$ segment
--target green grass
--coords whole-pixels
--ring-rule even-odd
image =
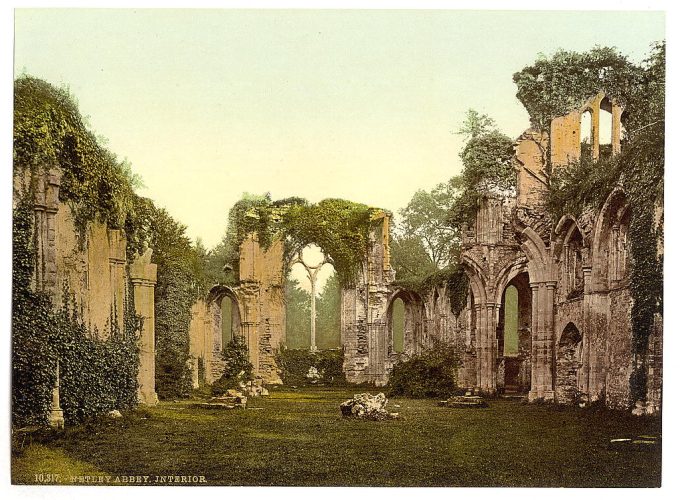
[[[621,413],[527,404],[506,400],[491,400],[489,409],[454,409],[437,407],[434,400],[391,399],[387,409],[400,412],[402,420],[378,422],[341,419],[338,404],[353,394],[351,389],[307,389],[298,391],[275,390],[269,398],[250,398],[249,409],[227,411],[190,409],[190,401],[162,403],[156,407],[132,412],[117,420],[102,420],[70,429],[40,444],[32,444],[13,456],[13,482],[30,483],[35,472],[54,472],[40,456],[51,453],[85,470],[100,471],[110,475],[204,475],[210,485],[437,486],[656,486],[660,485],[661,451],[609,450],[609,439],[660,433],[660,420],[640,419]]]

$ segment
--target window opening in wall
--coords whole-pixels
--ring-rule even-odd
[[[592,115],[590,111],[586,111],[581,115],[580,134],[581,152],[582,158],[584,155],[588,156],[592,156],[592,142],[593,144],[592,135]]]
[[[518,293],[517,288],[513,285],[509,285],[506,289],[505,293],[504,312],[504,356],[517,356],[519,344],[518,339]]]
[[[291,348],[308,348],[313,351],[320,349],[335,349],[340,347],[340,315],[341,287],[335,269],[329,259],[317,245],[310,244],[299,251],[293,259],[286,281],[285,293],[286,303],[286,347]]]
[[[233,311],[233,305],[232,300],[227,297],[224,297],[221,303],[222,331],[222,345],[224,346],[228,343],[233,339],[233,323],[232,319]]]
[[[613,120],[612,105],[608,98],[604,98],[600,104],[598,133],[599,137],[599,154],[601,158],[607,157],[611,156],[612,152]]]
[[[405,305],[402,299],[396,298],[393,303],[392,308],[392,323],[393,345],[393,351],[399,353],[404,351],[405,309]]]

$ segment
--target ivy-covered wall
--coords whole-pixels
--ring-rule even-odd
[[[126,408],[136,403],[141,325],[131,297],[133,287],[129,281],[129,265],[150,246],[159,246],[153,260],[160,265],[158,275],[161,287],[156,301],[157,343],[161,354],[160,387],[171,387],[164,395],[186,393],[189,308],[203,286],[203,264],[196,249],[184,234],[184,228],[151,202],[135,195],[134,190],[140,183],[129,165],[104,148],[82,118],[74,98],[68,92],[33,77],[19,77],[15,82],[14,109],[14,252],[26,265],[14,265],[13,286],[13,422],[17,425],[45,421],[56,371],[55,360],[60,359],[62,404],[67,422],[73,423],[103,411]]]
[[[54,295],[36,289],[33,279],[35,272],[34,206],[30,195],[17,201],[13,214],[12,360],[12,425],[19,427],[31,424],[46,424],[52,400],[52,392],[57,374],[57,361],[59,365],[61,407],[67,424],[74,424],[101,413],[115,409],[127,409],[137,404],[137,377],[139,361],[137,344],[140,326],[130,295],[124,294],[123,321],[119,321],[113,308],[103,331],[93,331],[84,322],[74,296],[66,286],[61,294],[62,304],[56,303]]]

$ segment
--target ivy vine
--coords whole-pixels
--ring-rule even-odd
[[[302,198],[290,198],[273,202],[268,194],[262,197],[248,197],[236,203],[229,212],[229,226],[232,266],[238,270],[238,249],[249,233],[257,233],[259,244],[268,249],[275,237],[284,240],[284,259],[289,260],[294,252],[311,244],[316,244],[327,255],[331,258],[339,279],[343,285],[354,283],[366,259],[366,253],[369,247],[369,237],[371,229],[381,222],[377,216],[381,210],[362,204],[340,199],[326,199],[312,205]]]
[[[140,318],[135,314],[131,297],[127,297],[124,305],[125,315],[122,332],[113,311],[107,326],[108,334],[105,340],[100,339],[98,332],[89,331],[78,314],[74,299],[68,289],[64,290],[64,302],[57,311],[47,293],[33,291],[31,284],[36,251],[32,245],[33,231],[33,209],[30,196],[25,196],[16,206],[13,215],[12,357],[12,425],[18,427],[31,424],[46,425],[59,361],[60,385],[60,399],[66,422],[72,424],[111,410],[129,408],[137,404],[137,378],[139,359],[137,341],[141,326]]]
[[[518,97],[529,111],[533,125],[544,131],[549,131],[551,119],[581,106],[601,90],[625,107],[622,123],[626,131],[620,155],[595,161],[585,155],[578,161],[552,172],[547,207],[555,222],[566,213],[579,214],[587,209],[600,210],[609,194],[617,185],[622,186],[629,200],[631,212],[629,233],[631,270],[630,289],[633,301],[631,319],[633,332],[632,349],[636,364],[630,381],[632,402],[646,399],[645,354],[657,314],[662,314],[663,277],[663,256],[658,253],[657,243],[662,240],[663,221],[655,221],[656,210],[663,202],[664,142],[665,117],[664,113],[665,91],[665,43],[655,44],[649,58],[641,65],[635,65],[612,48],[596,48],[584,54],[560,51],[550,59],[543,57],[514,76],[518,89]]]

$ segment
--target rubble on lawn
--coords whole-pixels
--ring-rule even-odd
[[[382,392],[374,396],[368,393],[355,394],[353,398],[346,401],[339,406],[343,417],[370,420],[382,420],[395,419],[399,418],[399,414],[388,412],[385,408],[388,400]]]
[[[488,407],[488,403],[480,396],[464,395],[466,396],[454,396],[448,399],[449,400],[440,401],[438,405],[439,406],[451,408],[484,408]]]

